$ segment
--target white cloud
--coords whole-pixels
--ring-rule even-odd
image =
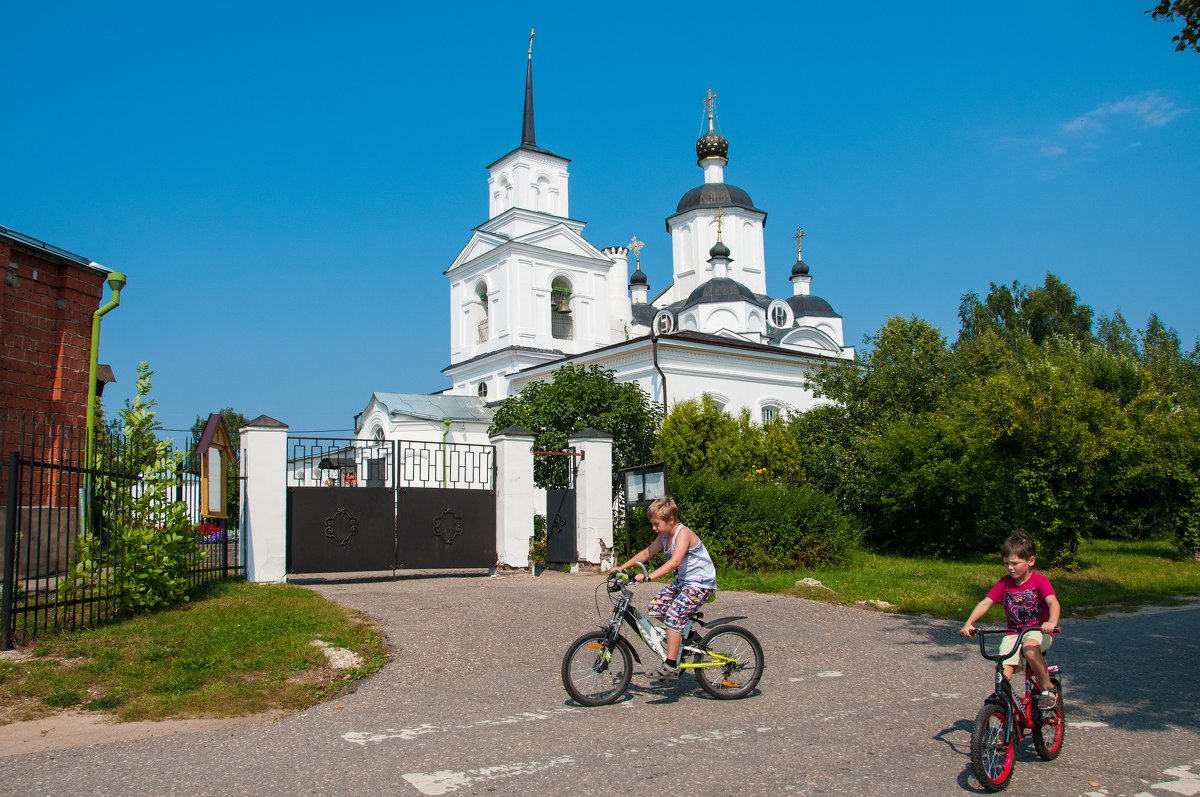
[[[1102,133],[1106,128],[1103,120],[1118,117],[1131,117],[1141,121],[1144,127],[1149,128],[1163,127],[1187,112],[1170,99],[1156,91],[1149,91],[1113,102],[1108,102],[1061,126],[1061,131],[1071,135],[1096,134]]]

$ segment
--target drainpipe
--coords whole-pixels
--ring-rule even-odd
[[[109,301],[94,312],[92,319],[87,408],[86,413],[86,454],[85,467],[89,469],[94,468],[96,378],[101,322],[101,318],[119,306],[121,290],[127,285],[127,277],[124,273],[112,272],[105,278],[111,290],[111,297]],[[94,268],[99,264],[91,263]]]
[[[452,419],[445,417],[442,421],[444,428],[442,438],[442,488],[447,488],[448,453],[448,436],[450,432],[452,423]]]
[[[650,337],[652,348],[652,360],[654,368],[659,372],[662,389],[662,402],[664,415],[667,411],[667,386],[665,373],[660,366],[658,360],[657,336],[652,326]]]

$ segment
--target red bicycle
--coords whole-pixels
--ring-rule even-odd
[[[1027,735],[1031,735],[1035,751],[1042,760],[1054,760],[1061,753],[1066,727],[1061,679],[1061,668],[1048,664],[1050,681],[1057,693],[1057,701],[1053,709],[1038,709],[1035,699],[1041,688],[1029,666],[1025,667],[1025,691],[1023,697],[1015,695],[1009,681],[1004,676],[1003,660],[1012,654],[988,654],[985,644],[985,637],[1011,634],[1007,629],[977,629],[975,633],[979,640],[980,652],[983,657],[996,662],[995,690],[985,701],[974,721],[971,744],[971,761],[974,772],[984,789],[995,793],[1006,788],[1012,778],[1016,744]],[[1019,650],[1026,633],[1038,628],[1028,628],[1018,632],[1015,649]]]

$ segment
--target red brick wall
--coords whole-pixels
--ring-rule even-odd
[[[84,425],[86,417],[92,317],[101,300],[105,275],[84,266],[24,248],[18,243],[0,239],[0,410],[0,415],[16,416],[24,411],[69,424]]]

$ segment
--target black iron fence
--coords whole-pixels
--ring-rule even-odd
[[[481,490],[495,490],[495,458],[493,446],[435,441],[396,441],[338,438],[293,437],[288,440],[288,469],[287,486],[292,487],[332,487],[447,488]]]
[[[136,592],[144,581],[134,548],[152,546],[172,533],[173,556],[182,563],[187,588],[244,575],[237,507],[232,505],[228,520],[202,516],[199,469],[188,453],[155,448],[152,440],[127,438],[110,429],[96,433],[94,467],[86,467],[86,430],[81,426],[34,416],[0,417],[0,528],[3,532],[3,556],[0,574],[0,650],[26,642],[48,631],[90,628],[115,619],[144,604]],[[240,476],[230,473],[227,495],[240,494]]]

